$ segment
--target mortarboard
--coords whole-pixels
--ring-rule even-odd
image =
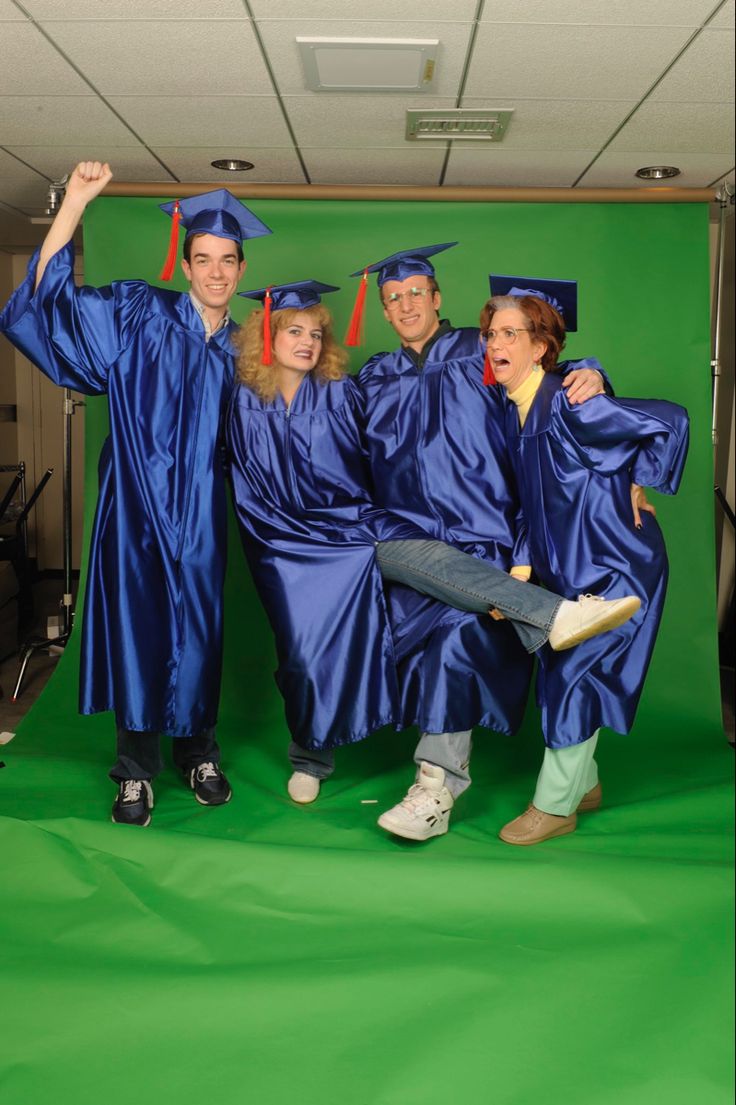
[[[339,290],[339,287],[312,280],[306,280],[297,282],[273,285],[257,290],[239,292],[240,296],[262,302],[264,306],[263,327],[263,352],[262,363],[268,365],[272,364],[271,347],[271,312],[286,309],[304,310],[319,303],[323,294]]]
[[[351,274],[352,277],[362,277],[345,342],[349,346],[361,345],[363,316],[368,273],[378,272],[377,282],[379,287],[389,281],[402,281],[412,276],[419,275],[434,276],[435,270],[428,258],[458,244],[456,241],[428,246],[418,247],[397,252],[365,268]]]
[[[577,331],[577,282],[573,280],[558,280],[491,274],[489,279],[492,296],[502,296],[507,295],[519,297],[530,295],[544,300],[557,310],[563,318],[566,330],[571,333]]]
[[[271,230],[231,193],[226,189],[218,189],[187,198],[159,205],[162,210],[172,218],[172,225],[168,256],[159,279],[170,280],[174,270],[178,247],[179,224],[183,225],[187,232],[185,238],[195,234],[211,234],[217,237],[240,242],[246,239],[272,234]]]

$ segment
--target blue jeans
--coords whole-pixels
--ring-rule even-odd
[[[485,615],[491,607],[497,609],[511,621],[522,644],[528,652],[534,652],[545,643],[562,597],[533,584],[520,582],[487,562],[440,541],[428,539],[378,542],[376,546],[378,564],[383,578],[403,584],[456,608]]]
[[[377,542],[377,561],[383,578],[406,585],[456,608],[486,615],[490,608],[498,609],[509,619],[527,651],[536,651],[545,643],[562,598],[533,584],[520,582],[486,562],[441,541],[427,539]],[[429,761],[446,772],[446,785],[456,797],[471,784],[468,768],[471,746],[471,731],[457,733],[423,734],[415,752],[415,762]],[[324,780],[335,770],[333,749],[306,750],[292,741],[289,747],[289,758],[293,769]]]
[[[128,730],[117,726],[117,759],[108,776],[118,783],[129,779],[140,779],[150,781],[163,769],[160,734]],[[215,736],[215,731],[212,727],[195,736],[172,738],[172,756],[175,767],[184,775],[188,775],[191,770],[206,762],[220,763],[220,751]]]

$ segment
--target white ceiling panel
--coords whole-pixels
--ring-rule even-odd
[[[26,21],[26,17],[11,0],[0,0],[0,22],[5,21],[18,21],[22,22]],[[0,33],[4,33],[4,29],[0,27]]]
[[[194,20],[227,19],[248,19],[242,0],[207,0],[207,4],[199,0],[23,0],[23,4],[34,19],[41,20],[123,20],[146,19]]]
[[[0,68],[0,95],[62,93],[84,93],[90,91],[85,83],[50,44],[33,24],[10,22],[0,25],[2,37],[2,64]]]
[[[516,0],[492,0],[484,6],[482,22],[614,25],[662,25],[699,26],[713,10],[715,0],[656,0],[645,4],[638,0],[553,0],[524,0],[523,6]]]
[[[444,149],[374,149],[364,150],[338,148],[330,149],[310,149],[301,150],[313,184],[345,184],[434,186],[438,184],[444,157]]]
[[[639,99],[665,69],[690,35],[689,28],[603,27],[484,24],[478,33],[465,92],[466,96],[502,98],[508,102],[511,97],[530,98],[599,99]]]
[[[18,185],[41,189],[45,189],[46,181],[43,175],[39,175],[34,169],[23,164],[7,152],[0,151],[0,190],[7,203],[9,192],[6,185]]]
[[[7,146],[21,144],[48,145],[68,145],[72,139],[75,143],[88,144],[91,157],[97,150],[102,154],[115,145],[129,145],[134,138],[101,99],[93,95],[81,96],[0,96],[0,145]]]
[[[729,172],[725,174],[718,180],[713,183],[714,190],[719,190],[723,185],[728,185],[732,194],[734,194],[734,189],[736,186],[736,173],[733,168]]]
[[[438,38],[441,44],[437,59],[436,96],[453,98],[457,95],[472,27],[470,23],[447,22],[440,24],[433,22],[397,22],[388,24],[384,22],[333,20],[313,20],[303,18],[299,20],[265,20],[259,23],[259,28],[281,94],[304,95],[306,88],[302,64],[296,42],[297,36],[419,38]]]
[[[222,94],[262,93],[271,90],[264,64],[249,21],[182,22],[134,21],[120,23],[114,22],[47,22],[43,26],[55,41],[103,95],[191,95],[193,85],[204,83],[207,89]]]
[[[221,187],[228,187],[230,183],[244,184],[253,183],[305,183],[304,175],[295,151],[284,148],[256,148],[250,147],[243,149],[236,147],[161,147],[154,147],[153,151],[181,181],[216,181]],[[254,162],[254,169],[246,172],[228,173],[213,168],[210,163],[217,158],[240,157]]]
[[[704,187],[731,168],[733,159],[718,153],[684,153],[672,150],[658,152],[654,158],[650,149],[636,152],[605,151],[598,159],[580,182],[581,187],[636,187],[651,186],[652,182],[643,181],[635,176],[636,169],[653,164],[675,165],[681,169],[681,175],[665,183],[667,187]]]
[[[697,37],[653,92],[651,98],[657,101],[699,101],[734,102],[734,37],[732,31],[724,29],[705,29]]]
[[[651,101],[642,105],[612,142],[609,148],[616,151],[638,151],[645,149],[655,152],[670,150],[695,153],[699,150],[729,154],[734,149],[734,115],[730,105],[716,105],[705,103],[660,103]]]
[[[492,105],[487,99],[463,98],[463,108],[513,107],[514,112],[505,135],[499,145],[505,150],[549,150],[550,136],[554,134],[554,146],[560,150],[578,150],[582,148],[598,148],[607,141],[616,128],[636,105],[636,101],[588,100],[514,100],[508,102],[504,99],[494,100]],[[466,148],[468,144],[464,143],[457,148]]]
[[[733,29],[736,25],[736,0],[727,0],[725,2],[709,25],[709,27],[723,27]]]
[[[87,159],[88,149],[83,146],[38,147],[34,146],[13,146],[8,148],[10,152],[53,179],[59,179],[69,172],[81,161]],[[116,147],[110,160],[115,179],[126,180],[156,181],[158,180],[171,182],[172,178],[155,158],[142,146]]]
[[[284,104],[299,145],[333,147],[337,145],[348,147],[403,146],[405,141],[406,113],[408,109],[439,109],[454,108],[456,99],[402,95],[358,95],[319,94],[284,97]]]
[[[280,0],[276,3],[271,0],[251,0],[250,6],[256,20],[300,20],[303,25],[313,20],[335,19],[343,22],[364,17],[369,12],[372,20],[380,20],[385,29],[381,34],[386,37],[393,37],[394,33],[392,23],[397,22],[405,23],[413,18],[424,23],[469,21],[474,19],[477,8],[477,0],[453,0],[452,6],[445,0],[422,0],[421,4],[400,6],[393,0],[371,0],[370,5],[355,3],[351,5],[342,0]],[[314,33],[307,30],[302,30],[303,35]],[[415,35],[411,37],[427,37]]]
[[[507,151],[499,146],[494,148],[475,149],[454,147],[451,152],[444,184],[450,186],[567,187],[571,185],[595,155],[596,150]]]
[[[109,96],[108,101],[114,108],[148,145],[192,145],[193,138],[205,145],[221,144],[225,147],[293,145],[276,96],[128,97]]]

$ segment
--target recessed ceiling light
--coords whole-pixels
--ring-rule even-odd
[[[660,166],[653,166],[643,167],[637,170],[635,175],[641,179],[650,180],[661,180],[675,177],[681,174],[681,170],[674,166],[658,165]]]
[[[254,164],[245,160],[230,158],[224,159],[217,159],[211,162],[211,166],[222,171],[237,172],[250,170],[254,168]]]

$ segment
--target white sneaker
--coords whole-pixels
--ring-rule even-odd
[[[317,798],[320,788],[320,780],[315,776],[302,772],[297,771],[293,773],[288,781],[287,788],[289,795],[293,801],[302,804],[307,804],[312,802]]]
[[[629,595],[620,599],[608,600],[591,595],[579,595],[577,602],[563,600],[554,619],[549,633],[548,642],[551,648],[556,651],[566,650],[592,637],[621,625],[640,609],[641,601],[637,596]]]
[[[453,796],[444,784],[445,772],[437,766],[422,761],[417,782],[410,787],[404,799],[397,805],[382,814],[378,820],[378,825],[389,832],[408,839],[421,841],[448,832],[450,813],[454,804]]]

